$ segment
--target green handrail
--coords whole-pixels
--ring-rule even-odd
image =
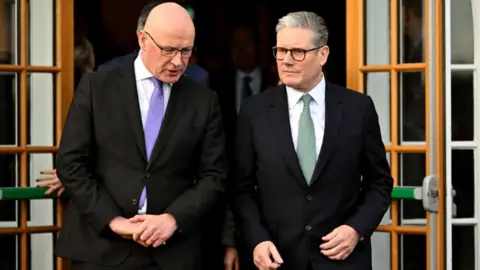
[[[57,191],[50,195],[44,195],[48,188],[43,188],[21,187],[10,187],[6,188],[4,187],[0,189],[0,200],[30,200],[49,199],[53,199],[58,198]],[[62,195],[61,197],[63,197],[63,193]]]
[[[27,200],[50,199],[54,199],[58,198],[56,191],[50,195],[45,195],[45,192],[49,189],[47,188],[18,187],[11,187],[5,188],[0,188],[0,200]],[[403,186],[401,187],[394,187],[392,193],[392,199],[413,200],[422,200],[422,187],[413,187]],[[62,197],[64,197],[62,193]]]

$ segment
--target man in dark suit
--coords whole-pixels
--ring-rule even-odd
[[[78,87],[66,121],[58,154],[57,173],[71,200],[66,212],[63,226],[56,249],[56,255],[72,259],[73,270],[86,269],[92,270],[107,269],[159,269],[164,270],[199,269],[201,254],[200,246],[206,213],[225,196],[226,160],[224,150],[224,134],[219,104],[215,93],[204,86],[182,75],[192,53],[195,32],[193,23],[186,10],[175,3],[165,3],[153,8],[139,37],[141,53],[134,61],[113,69],[85,75]]]
[[[218,73],[213,75],[211,82],[212,87],[218,94],[220,104],[226,133],[227,149],[227,156],[229,160],[230,167],[234,166],[233,152],[236,122],[238,111],[242,102],[248,97],[259,93],[266,89],[274,83],[270,78],[270,72],[266,69],[260,66],[258,59],[258,48],[259,40],[257,32],[254,27],[247,24],[242,23],[233,28],[231,39],[230,55],[231,67],[223,69]],[[225,253],[225,258],[227,269],[231,269],[231,264],[238,265],[240,269],[246,270],[255,269],[251,259],[251,252],[247,251],[242,241],[238,237],[235,232],[235,225],[232,218],[228,216],[231,212],[227,210],[227,216],[223,244],[229,247],[235,247],[239,254],[234,260],[228,260],[228,258],[233,256],[234,250],[230,249]],[[234,173],[230,169],[229,179],[234,179]]]
[[[186,69],[184,74],[190,77],[194,80],[205,85],[209,85],[209,74],[205,69],[194,63],[189,63]],[[135,51],[126,55],[114,58],[100,65],[96,70],[110,69],[108,68],[116,67],[125,63],[132,62],[137,58],[139,51]],[[137,24],[137,36],[139,36],[145,25],[148,16],[151,10],[156,6],[160,4],[165,1],[155,0],[148,3],[141,11]]]
[[[393,183],[381,137],[376,110],[370,97],[325,81],[321,68],[327,61],[329,50],[327,45],[328,31],[322,18],[312,12],[294,12],[280,19],[277,25],[277,43],[273,50],[276,58],[279,75],[283,84],[247,99],[243,104],[239,114],[236,141],[236,177],[234,185],[236,194],[233,201],[234,213],[238,219],[238,226],[253,254],[254,263],[260,269],[302,270],[306,269],[371,270],[371,236],[390,205]]]

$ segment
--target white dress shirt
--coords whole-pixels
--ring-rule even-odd
[[[316,153],[317,161],[323,141],[325,125],[325,79],[322,78],[321,82],[308,93],[313,99],[310,104],[310,112],[314,125],[316,141]],[[289,87],[286,87],[289,111],[289,115],[292,137],[295,149],[297,150],[298,141],[299,125],[300,116],[303,110],[303,102],[300,98],[306,93],[301,92]]]
[[[138,99],[140,110],[141,115],[142,125],[145,129],[145,124],[147,119],[150,102],[151,97],[154,91],[154,85],[150,78],[154,76],[148,71],[143,62],[139,54],[136,59],[134,63],[134,70],[136,81],[136,86],[138,95]],[[166,110],[171,91],[172,84],[163,83],[164,103],[164,115]],[[145,197],[145,202],[143,206],[139,211],[139,213],[146,213],[147,205],[147,200]]]

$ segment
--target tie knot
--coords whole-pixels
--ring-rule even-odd
[[[153,76],[150,78],[154,85],[155,89],[159,89],[160,90],[162,89],[162,85],[160,80],[157,78]]]
[[[304,106],[309,106],[311,101],[314,99],[310,96],[312,95],[306,94],[304,94],[301,98],[304,103]]]
[[[251,77],[247,75],[246,77],[245,75],[243,79],[244,83],[249,83],[253,80],[252,79]]]

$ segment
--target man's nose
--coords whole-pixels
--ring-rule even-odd
[[[173,65],[174,64],[177,67],[184,65],[183,64],[181,53],[182,52],[177,52],[177,54],[173,57],[171,61]]]
[[[291,53],[289,52],[287,52],[284,57],[283,62],[286,64],[290,65],[294,64],[295,61],[291,55]]]

